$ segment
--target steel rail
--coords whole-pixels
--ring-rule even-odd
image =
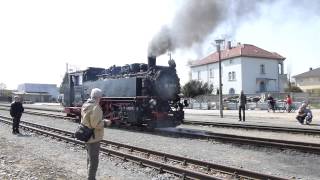
[[[26,110],[23,112],[27,114],[36,115],[50,117],[56,118],[67,119],[74,121],[78,120],[77,118],[69,117],[66,116],[62,114],[61,115],[57,114],[49,114],[44,112],[30,111]],[[0,106],[0,110],[7,110],[7,111],[10,109],[6,108],[1,108],[1,104]],[[30,108],[26,108],[24,109],[28,109]],[[47,110],[43,110],[41,111],[45,111]]]
[[[263,138],[243,136],[234,135],[221,133],[216,133],[208,131],[197,130],[193,129],[178,128],[174,131],[163,129],[159,129],[155,131],[160,133],[164,132],[170,134],[177,135],[181,135],[187,137],[206,139],[211,139],[220,140],[226,142],[249,144],[251,144],[261,146],[265,146],[282,148],[298,150],[303,152],[307,152],[316,154],[320,154],[320,144],[314,143],[309,143],[293,141],[282,140]],[[58,118],[67,118],[61,115],[52,115],[52,114],[28,112],[28,113],[38,115],[48,116]],[[73,118],[69,119],[73,120]]]
[[[188,137],[205,139],[209,139],[220,140],[224,142],[227,142],[243,144],[251,144],[260,146],[275,147],[298,150],[304,152],[312,153],[316,154],[320,154],[320,144],[314,143],[309,143],[294,141],[281,140],[255,137],[243,136],[235,135],[220,133],[216,133],[208,131],[201,131],[193,129],[179,128],[173,129],[175,130],[161,129],[157,130],[158,132],[162,132],[168,134],[177,135],[181,134],[184,137]]]
[[[182,124],[193,125],[214,126],[218,127],[237,128],[245,129],[258,130],[269,131],[289,133],[300,133],[314,135],[320,135],[320,129],[308,128],[298,128],[292,127],[272,126],[257,125],[247,124],[227,123],[215,122],[200,121],[184,120]],[[68,119],[74,121],[78,120],[77,118],[69,117],[63,116],[65,115],[52,114],[48,114],[43,112],[29,111],[25,111],[25,113],[35,115],[40,115],[57,118],[61,118]],[[52,109],[38,108],[28,108],[30,107],[24,109],[29,109],[45,111],[57,112],[61,112],[62,111]],[[9,105],[0,105],[0,107],[2,106],[9,107]],[[0,108],[0,110],[7,110],[9,109],[4,109]]]
[[[159,170],[160,170],[161,173],[165,172],[179,176],[185,179],[193,179],[218,180],[222,180],[222,178],[215,177],[208,174],[206,174],[186,169],[173,166],[144,158],[129,154],[124,153],[110,149],[107,148],[103,146],[100,149],[100,151],[109,155],[120,158],[127,161],[128,160],[140,164],[138,165],[146,166]],[[56,134],[57,130],[53,133],[41,130],[41,129],[25,125],[20,125],[21,128],[28,131],[35,132],[35,133],[43,135],[52,137],[56,139],[62,140],[83,146],[86,144],[82,142],[77,140],[69,136]],[[7,124],[11,124],[13,123],[7,120],[1,119],[0,120],[2,122]]]
[[[233,135],[229,134],[220,133],[216,133],[208,131],[199,130],[182,128],[178,128],[174,131],[163,129],[159,129],[155,131],[161,133],[165,132],[166,134],[181,135],[187,137],[206,139],[211,139],[220,140],[226,142],[248,144],[263,146],[276,147],[281,148],[298,150],[303,152],[307,152],[316,154],[320,154],[320,144],[314,143],[306,143],[304,142],[290,141],[273,139],[253,137]],[[39,113],[29,112],[31,114],[47,116],[50,115],[51,117],[60,118],[68,118],[61,115],[55,115],[43,113]],[[69,119],[73,120],[75,119],[71,118]]]
[[[302,128],[289,127],[275,126],[254,125],[250,124],[246,124],[228,123],[214,122],[200,121],[184,120],[183,124],[195,125],[212,126],[220,127],[235,128],[248,129],[257,130],[272,131],[281,132],[300,133],[316,135],[320,135],[320,129]]]
[[[117,148],[121,148],[128,149],[131,153],[133,151],[145,154],[149,156],[153,155],[160,157],[165,161],[171,160],[172,161],[178,162],[183,165],[183,167],[190,165],[195,165],[201,167],[208,172],[212,170],[217,170],[229,175],[234,176],[247,178],[262,179],[285,179],[283,178],[277,177],[254,172],[236,168],[229,167],[207,162],[197,160],[183,157],[169,154],[151,150],[129,145],[111,141],[104,140],[100,142],[104,148],[110,145]],[[149,160],[142,158],[134,156],[135,157],[126,157],[126,154],[108,149],[102,149],[102,151],[112,155],[127,159],[143,165],[149,166],[162,171],[181,176],[188,178],[205,179],[212,179],[212,176],[206,174],[190,171],[192,172],[184,172],[186,168],[180,168],[169,166],[165,164],[153,161],[154,162],[144,162]],[[55,133],[63,134],[69,138],[73,136],[73,133],[59,129],[46,126],[23,121],[20,123],[26,124],[30,130],[30,127],[34,127],[38,129],[42,129],[51,131]],[[81,142],[73,139],[72,142],[76,143]],[[60,136],[57,138],[65,140],[65,138],[60,138]],[[2,118],[9,119],[6,117],[0,116]],[[46,135],[51,134],[49,133],[45,133]]]
[[[64,110],[52,109],[48,108],[44,108],[30,107],[25,107],[25,109],[40,110],[44,111],[59,112],[64,112]],[[0,107],[10,107],[10,105],[2,104],[0,104]]]

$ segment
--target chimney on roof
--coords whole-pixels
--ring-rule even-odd
[[[311,66],[309,69],[311,72],[313,70]]]
[[[230,50],[232,48],[231,45],[231,41],[227,41],[225,49],[228,50]]]

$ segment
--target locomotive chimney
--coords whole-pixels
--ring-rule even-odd
[[[156,65],[156,56],[148,56],[148,68],[153,67]]]

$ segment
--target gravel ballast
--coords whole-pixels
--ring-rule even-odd
[[[55,141],[50,138],[41,136],[21,130],[21,135],[13,135],[11,132],[11,127],[0,122],[0,179],[8,179],[25,180],[36,179],[60,179],[73,180],[86,179],[86,175],[87,171],[86,166],[86,152],[83,148],[62,142]],[[100,155],[99,167],[97,173],[97,179],[117,179],[127,179],[138,180],[143,179],[174,179],[176,178],[166,174],[159,174],[155,170],[148,168],[141,168],[137,165],[101,154]]]
[[[320,175],[319,167],[320,159],[318,155],[296,152],[297,151],[287,150],[283,151],[278,149],[261,148],[251,146],[241,145],[226,144],[214,141],[191,139],[175,137],[169,137],[162,135],[155,135],[147,133],[135,132],[125,130],[111,129],[106,128],[105,133],[105,139],[160,151],[182,156],[203,160],[229,166],[251,170],[267,174],[289,178],[295,177],[305,179],[319,179]],[[71,131],[74,131],[77,125],[78,124],[65,120],[30,115],[24,114],[22,120],[38,123],[54,127]],[[0,111],[0,114],[8,115],[8,112],[4,111]],[[61,146],[62,150],[66,148]]]

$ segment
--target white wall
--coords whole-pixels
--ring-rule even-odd
[[[231,59],[222,61],[222,80],[223,88],[222,86],[223,92],[223,94],[229,94],[229,90],[232,88],[234,89],[236,94],[240,93],[241,89],[242,74],[241,73],[241,59],[239,58],[233,58]],[[233,80],[229,80],[229,72],[235,72],[235,79]],[[217,74],[216,78],[217,82],[217,87],[219,83],[219,72],[217,68]]]
[[[278,78],[279,74],[278,67],[278,60],[265,59],[261,58],[241,57],[242,65],[242,74],[243,78],[242,85],[245,93],[252,94],[253,94],[259,91],[259,84],[257,84],[257,78],[266,79],[270,79],[270,81],[266,85],[266,90],[269,91],[278,91]],[[260,66],[262,63],[265,67],[265,74],[261,74],[260,71]]]
[[[266,86],[266,91],[278,91],[279,84],[278,81],[279,72],[278,67],[278,60],[260,58],[242,57],[234,58],[222,61],[222,74],[223,94],[229,94],[229,90],[232,88],[234,89],[236,94],[239,94],[241,90],[244,90],[244,93],[249,94],[254,94],[260,91],[259,86],[257,82],[257,78],[268,79]],[[212,93],[216,93],[216,89],[219,88],[219,63],[214,63],[212,64],[204,65],[191,68],[191,75],[193,80],[198,80],[198,73],[200,70],[200,80],[213,84],[215,91]],[[236,76],[235,80],[229,80],[228,73],[230,72],[235,72]],[[263,64],[265,68],[265,74],[260,74],[260,65]],[[210,75],[210,69],[213,69],[213,79]]]
[[[225,94],[229,94],[229,89],[231,88],[235,89],[235,93],[240,93],[241,89],[241,80],[242,76],[241,71],[241,65],[240,58],[232,58],[234,59],[226,60],[222,61],[221,65],[222,69],[222,73],[223,93]],[[204,82],[208,82],[209,84],[213,84],[215,91],[214,89],[213,93],[216,93],[216,89],[220,88],[219,87],[219,63],[214,63],[206,65],[194,67],[191,68],[192,77],[192,80],[198,80],[198,73],[200,70],[200,79]],[[230,72],[235,72],[236,76],[236,80],[229,81],[228,76],[229,71]],[[213,77],[210,77],[210,70],[213,70]]]
[[[195,67],[191,69],[192,77],[191,79],[194,80],[199,80],[205,82],[209,81],[208,80],[208,72],[207,70],[208,66],[206,65],[202,66]],[[200,79],[198,79],[198,72],[200,72]]]

